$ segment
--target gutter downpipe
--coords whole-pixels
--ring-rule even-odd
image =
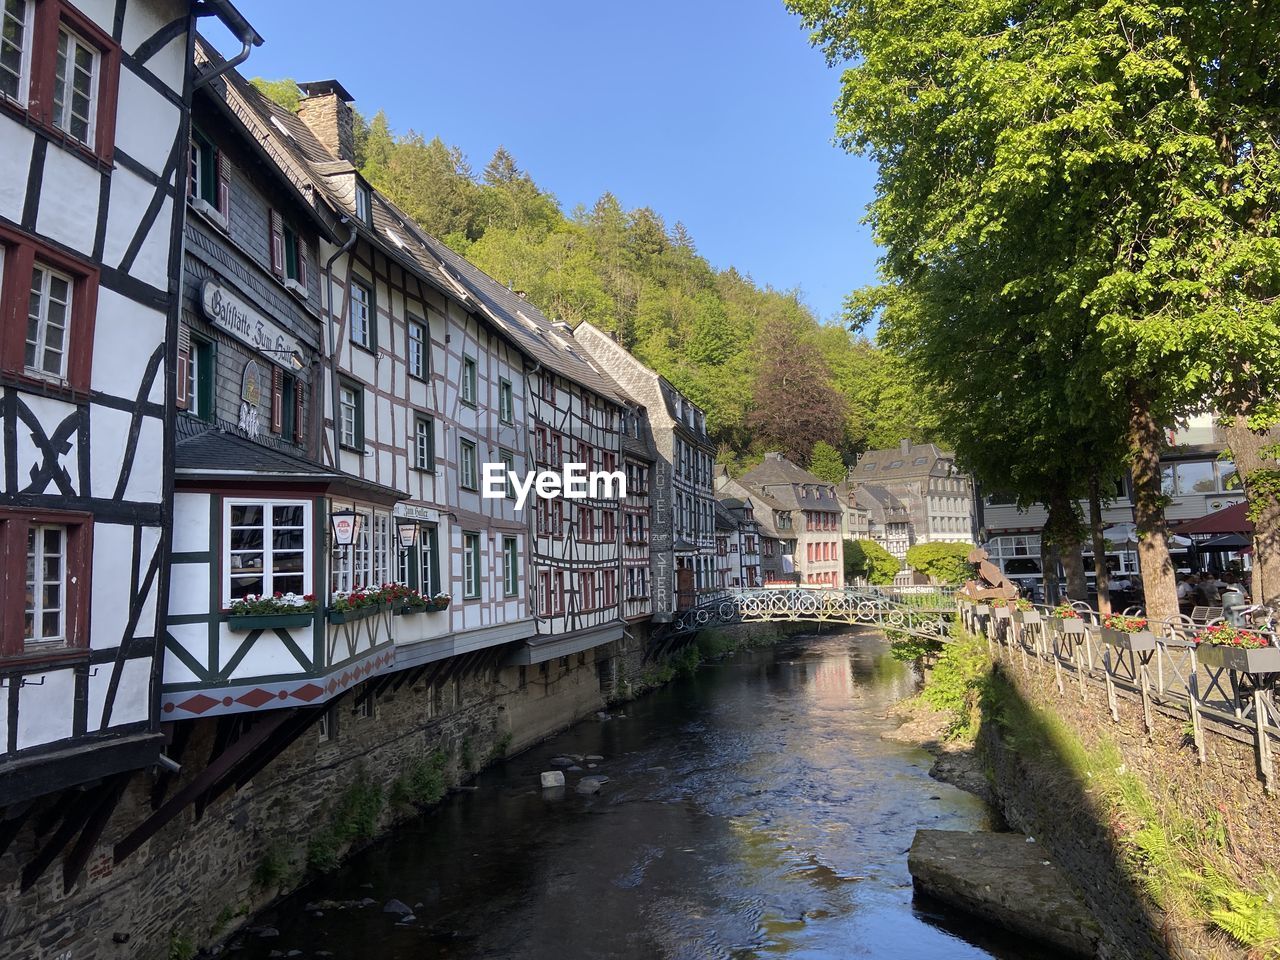
[[[343,245],[327,259],[324,267],[326,324],[328,333],[330,380],[333,426],[333,444],[330,450],[331,465],[335,470],[339,470],[339,406],[338,361],[334,312],[332,304],[332,268],[337,259],[353,249],[358,238],[357,230],[347,216],[342,216],[339,223],[348,225],[349,236]]]
[[[219,0],[209,0],[196,8],[195,14],[197,19],[204,17],[213,16],[220,20],[242,44],[241,52],[221,65],[198,75],[193,82],[193,92],[205,86],[213,80],[241,64],[249,57],[252,47],[262,45],[263,38],[234,7]]]

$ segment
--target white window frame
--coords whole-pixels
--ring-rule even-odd
[[[29,101],[31,74],[31,58],[33,42],[35,0],[19,0],[23,5],[22,35],[23,41],[19,56],[17,93],[15,97],[10,97],[6,94],[0,93],[1,97],[26,107]],[[6,0],[5,8],[0,16],[0,31],[11,17],[7,8],[9,0]]]
[[[301,506],[303,511],[302,588],[298,595],[314,593],[313,577],[312,539],[314,535],[312,504],[311,500],[246,498],[225,498],[223,504],[221,560],[222,572],[222,601],[224,609],[232,603],[231,588],[232,575],[230,541],[232,507],[240,506],[255,506],[263,508],[262,578],[263,582],[262,593],[269,596],[274,592],[272,566],[269,561],[274,551],[271,534],[273,522],[273,508],[280,506],[292,507]]]
[[[517,596],[519,587],[519,543],[518,538],[508,536],[503,538],[503,544],[504,596],[509,597]]]
[[[65,24],[60,23],[57,44],[61,48],[62,36],[67,37],[66,75],[61,85],[57,84],[56,67],[57,49],[55,49],[55,89],[51,105],[53,125],[71,138],[89,147],[94,145],[97,127],[98,95],[102,61],[102,51]],[[93,54],[92,59],[86,134],[84,138],[77,137],[71,130],[69,121],[65,126],[64,121],[71,111],[71,96],[74,92],[75,49],[81,47]],[[59,93],[62,101],[61,113],[57,109]]]
[[[459,484],[460,488],[471,491],[478,490],[478,457],[477,446],[474,441],[464,438],[459,438]]]
[[[416,414],[414,421],[413,442],[413,462],[416,469],[429,472],[434,470],[434,422],[431,418]]]
[[[339,446],[354,448],[358,447],[359,433],[357,426],[357,420],[360,414],[360,405],[356,388],[342,383],[339,387]],[[350,396],[350,403],[346,402]]]
[[[407,323],[407,352],[406,363],[408,375],[424,381],[427,377],[428,371],[427,354],[427,344],[429,340],[429,336],[427,324],[419,320],[409,319]],[[415,328],[421,331],[421,338],[415,338],[413,334]]]
[[[366,185],[357,181],[355,187],[355,210],[357,218],[367,226],[371,226],[371,189]]]
[[[37,340],[35,346],[35,367],[25,363],[25,350],[29,341],[24,340],[24,368],[27,373],[48,380],[63,382],[68,381],[68,366],[73,328],[73,314],[75,307],[75,278],[37,259],[33,265],[33,281],[35,271],[40,271],[43,278],[40,286],[39,314],[37,320]],[[57,373],[46,371],[41,360],[48,349],[47,342],[49,323],[48,317],[51,280],[55,277],[66,282],[68,294],[65,304],[65,317],[62,329],[63,339],[60,368]],[[29,296],[32,286],[28,284],[28,308],[27,321],[30,322]]]
[[[36,580],[26,582],[32,598],[30,607],[24,602],[24,618],[27,612],[31,613],[33,626],[32,635],[28,636],[24,627],[24,645],[28,648],[59,645],[67,643],[67,581],[68,551],[70,540],[68,528],[63,524],[31,523],[28,528],[28,536],[34,535],[35,556],[32,567]],[[51,530],[57,531],[61,540],[60,561],[56,580],[43,577],[46,556],[44,548],[44,534]],[[57,584],[61,606],[48,611],[44,605],[44,591],[46,587]],[[46,613],[56,611],[58,615],[58,629],[56,635],[43,635],[43,621]]]
[[[350,342],[367,349],[372,349],[370,335],[371,317],[373,298],[372,285],[366,283],[360,278],[353,278],[349,290],[348,320],[349,328],[348,332]],[[356,336],[359,328],[360,336]],[[356,316],[359,309],[360,315]]]
[[[370,587],[377,588],[392,581],[393,574],[392,567],[391,524],[390,515],[384,512],[377,512],[373,514],[372,553],[372,576]]]
[[[462,403],[475,406],[477,404],[478,386],[478,365],[475,358],[464,355],[462,359],[460,393]]]
[[[478,599],[481,594],[480,574],[481,560],[480,534],[475,532],[464,532],[462,536],[463,548],[463,593],[464,599]]]
[[[514,422],[514,394],[512,385],[510,381],[504,379],[499,382],[499,418],[500,422],[509,424]]]

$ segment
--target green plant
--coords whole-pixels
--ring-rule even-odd
[[[1240,629],[1228,623],[1206,625],[1195,638],[1197,645],[1227,646],[1245,649],[1261,649],[1271,645],[1267,638],[1255,632]]]
[[[470,737],[466,737],[461,741],[459,756],[461,769],[468,774],[474,769],[475,763],[475,758],[473,744]]]
[[[293,593],[277,592],[271,596],[251,594],[232,602],[227,609],[227,613],[234,616],[259,616],[283,614],[300,614],[314,611],[317,602],[313,594],[298,595]]]
[[[509,730],[496,740],[492,746],[486,757],[486,763],[494,763],[505,758],[510,748],[513,738],[512,734]]]
[[[905,557],[907,565],[940,583],[957,585],[974,576],[974,565],[968,562],[967,556],[975,549],[974,544],[934,542],[915,544],[908,549]]]
[[[371,780],[364,768],[358,768],[355,777],[335,802],[327,825],[316,832],[308,843],[307,862],[312,869],[325,872],[336,867],[339,862],[342,847],[350,842],[372,839],[376,832],[379,818],[386,800],[383,789]]]
[[[972,739],[976,735],[980,718],[979,704],[983,688],[993,669],[985,641],[968,633],[959,633],[953,642],[943,645],[936,662],[930,671],[918,698],[933,708],[951,714],[951,721],[946,734],[949,739]]]
[[[447,787],[446,776],[449,761],[448,754],[442,749],[437,749],[428,754],[422,754],[411,761],[404,777],[404,795],[408,801],[421,806],[428,806],[437,802],[444,796]]]
[[[254,887],[264,890],[279,886],[288,874],[288,856],[282,845],[278,843],[273,843],[267,847],[255,866],[252,879]]]
[[[196,947],[187,935],[179,931],[173,931],[170,936],[168,947],[168,960],[193,960],[196,954]]]
[[[1108,628],[1125,633],[1135,633],[1147,629],[1149,621],[1145,618],[1121,614],[1111,614],[1103,618],[1103,625]]]
[[[865,577],[871,584],[882,585],[891,584],[901,568],[900,562],[881,545],[873,540],[844,540],[843,545],[843,558],[845,578],[848,582],[856,577]]]
[[[696,643],[691,643],[684,646],[672,659],[673,669],[677,675],[688,677],[693,676],[702,661],[698,647]]]
[[[890,647],[890,652],[894,659],[904,662],[914,663],[923,662],[938,655],[945,645],[939,638],[925,638],[914,635],[897,633],[888,630],[887,635],[891,642]]]

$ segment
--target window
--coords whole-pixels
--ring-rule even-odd
[[[289,288],[301,295],[305,296],[307,291],[307,258],[305,244],[293,227],[285,222],[280,213],[272,209],[269,214],[270,250],[270,266],[273,273]]]
[[[594,509],[587,507],[581,507],[579,512],[578,539],[581,542],[590,542],[595,540],[594,519]]]
[[[27,104],[31,67],[32,21],[35,5],[33,0],[4,0],[3,14],[0,18],[0,94],[23,105]]]
[[[100,74],[98,50],[64,25],[58,35],[52,115],[53,124],[83,144],[90,145],[95,131],[98,86]]]
[[[430,417],[416,416],[414,426],[413,449],[412,454],[414,467],[419,470],[428,471],[434,471],[434,422]]]
[[[602,603],[603,607],[611,607],[617,605],[616,572],[612,570],[606,570],[601,572],[601,581]]]
[[[317,724],[317,740],[321,744],[335,741],[337,737],[337,720],[336,709],[332,706],[323,709]]]
[[[370,719],[374,717],[376,712],[375,699],[375,695],[372,689],[366,689],[359,694],[354,700],[352,712],[355,719]]]
[[[270,595],[277,592],[303,595],[310,592],[310,564],[307,548],[310,538],[311,503],[304,501],[262,501],[228,500],[225,505],[223,566],[225,571],[223,595],[224,603],[250,595]]]
[[[499,459],[503,469],[504,475],[504,497],[510,498],[514,497],[514,491],[510,474],[514,473],[515,465],[514,453],[509,450],[503,449],[499,451]]]
[[[464,356],[462,362],[461,400],[465,405],[476,406],[478,393],[477,376],[477,367],[475,359]]]
[[[538,576],[538,611],[541,616],[550,616],[553,611],[552,577],[549,571],[539,571]]]
[[[434,595],[440,592],[437,557],[438,551],[438,532],[434,525],[420,524],[416,548],[400,552],[400,570],[398,582],[412,586],[425,594]]]
[[[519,582],[519,565],[518,540],[514,537],[503,537],[503,546],[504,594],[509,597],[517,595]]]
[[[356,385],[344,382],[339,386],[339,442],[342,447],[363,451],[364,442],[363,427],[363,389]]]
[[[355,188],[355,210],[357,218],[367,226],[372,226],[371,192],[368,186],[357,180]]]
[[[464,439],[459,439],[459,483],[462,488],[470,490],[478,489],[476,444],[472,441]]]
[[[427,328],[424,323],[410,319],[407,324],[407,334],[408,342],[407,357],[408,375],[417,379],[426,380],[428,368],[427,357]]]
[[[12,599],[3,609],[3,627],[0,631],[0,656],[29,654],[55,649],[88,647],[88,607],[92,561],[92,519],[86,514],[63,512],[32,512],[0,511],[0,540],[4,545],[0,570],[0,591]],[[23,618],[20,632],[16,620]]]
[[[514,408],[512,384],[503,378],[499,385],[499,418],[502,423],[514,423]]]
[[[372,318],[373,314],[373,294],[371,288],[362,282],[353,280],[350,285],[348,319],[350,342],[366,349],[373,350]]]
[[[392,533],[389,514],[384,513],[376,513],[373,518],[373,570],[369,585],[377,587],[389,582],[391,578],[390,558],[391,554],[391,539]]]
[[[302,390],[295,377],[274,364],[271,368],[271,389],[270,428],[272,432],[295,443],[302,441]]]
[[[62,382],[67,379],[67,352],[71,321],[74,283],[73,279],[37,260],[32,270],[27,313],[27,329],[24,361],[26,372]]]
[[[26,580],[26,600],[24,610],[24,643],[28,645],[43,643],[60,643],[65,640],[66,562],[67,531],[64,526],[44,524],[30,524],[27,529]]]
[[[190,147],[188,186],[188,194],[194,200],[202,201],[207,206],[206,213],[210,210],[219,215],[219,223],[225,229],[227,225],[226,218],[229,213],[229,186],[225,174],[222,154],[211,142],[198,131],[193,131]]]
[[[200,419],[209,420],[213,414],[213,347],[211,343],[190,337],[184,326],[179,335],[177,406]]]
[[[601,540],[605,543],[614,543],[616,540],[616,514],[611,510],[605,509],[602,513],[602,527]]]
[[[464,598],[473,599],[480,597],[480,535],[476,533],[463,533],[463,578]]]

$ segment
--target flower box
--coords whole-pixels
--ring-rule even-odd
[[[1074,618],[1051,618],[1050,622],[1058,633],[1063,636],[1071,637],[1078,642],[1083,639],[1087,631],[1086,625],[1082,619]]]
[[[986,616],[990,616],[992,608],[987,604],[978,603],[974,605],[974,611],[975,615],[984,617]]]
[[[349,610],[329,610],[327,616],[328,622],[332,624],[340,624],[360,621],[381,614],[387,609],[386,605],[380,603]]]
[[[1039,612],[1034,610],[1024,610],[1012,609],[1011,616],[1013,622],[1026,625],[1033,624],[1041,623],[1041,616]]]
[[[395,603],[392,609],[393,615],[400,616],[415,615],[431,611],[435,609],[429,602],[425,603],[409,601]]]
[[[1006,620],[1010,619],[1013,611],[1007,606],[995,607],[991,608],[992,615],[998,620]]]
[[[226,621],[229,629],[234,632],[243,632],[261,629],[278,629],[304,627],[312,624],[314,620],[314,612],[309,611],[299,613],[253,614],[229,615]]]
[[[1104,626],[1101,629],[1101,641],[1115,648],[1135,653],[1147,653],[1156,651],[1156,638],[1150,631],[1145,629],[1134,632],[1128,632]]]
[[[1200,662],[1212,667],[1229,668],[1240,673],[1280,673],[1280,648],[1273,647],[1251,648],[1203,643],[1197,646],[1197,657]]]

